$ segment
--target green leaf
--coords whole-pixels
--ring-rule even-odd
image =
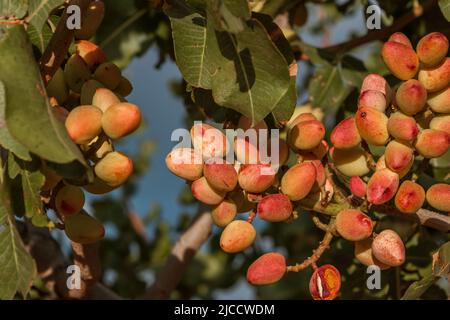
[[[38,48],[41,53],[43,53],[49,42],[53,34],[52,30],[48,24],[44,24],[44,25],[41,32],[38,32],[38,31],[34,26],[30,24],[27,29],[28,35],[31,43]]]
[[[27,160],[31,160],[31,157],[27,149],[14,138],[10,133],[6,125],[5,112],[7,100],[6,102],[6,96],[5,87],[2,81],[0,81],[0,144],[6,149],[12,152],[22,159]]]
[[[0,0],[0,16],[14,16],[19,19],[25,16],[26,13],[28,8],[28,1],[26,0]]]
[[[365,77],[368,73],[362,61],[351,56],[346,55],[339,61],[338,65],[343,82],[344,81],[349,85],[359,89]]]
[[[243,114],[256,123],[262,120],[278,106],[287,92],[292,88],[288,68],[288,64],[283,55],[274,43],[262,23],[254,18],[246,22],[242,31],[236,34],[217,30],[210,12],[206,20],[202,12],[194,10],[183,1],[177,1],[165,10],[169,16],[172,24],[175,53],[177,63],[186,81],[193,87],[212,90],[214,101],[219,105],[230,108]]]
[[[433,273],[435,276],[444,277],[448,277],[450,280],[450,241],[441,246],[438,251],[437,253],[438,254],[433,257]]]
[[[245,20],[250,19],[251,15],[248,4],[246,0],[208,0],[207,3],[208,11],[213,18],[217,30],[223,31],[227,31],[233,33],[237,33],[243,31],[245,27]]]
[[[305,43],[301,41],[296,40],[291,43],[291,45],[299,47],[305,55],[307,55],[311,62],[316,66],[326,66],[330,64],[330,63],[334,58],[334,56],[323,50],[316,48]]]
[[[285,59],[286,63],[289,65],[293,63],[296,63],[294,55],[291,46],[289,42],[285,37],[282,31],[277,24],[273,22],[272,18],[268,15],[255,12],[251,15],[260,22],[261,22],[269,35],[271,39]]]
[[[33,57],[31,46],[23,26],[15,26],[0,29],[0,50],[1,54],[0,65],[0,79],[5,86],[7,104],[5,112],[6,123],[11,135],[31,152],[45,159],[59,163],[67,163],[76,159],[84,164],[84,159],[79,149],[71,140],[63,124],[55,118],[49,104],[36,62]]]
[[[40,195],[40,188],[44,185],[45,181],[45,176],[40,172],[35,163],[31,162],[18,161],[21,168],[21,177],[23,192],[23,196],[25,207],[25,213],[28,218],[31,218],[35,216],[45,216],[43,208],[42,201]]]
[[[169,17],[171,22],[175,56],[177,64],[185,80],[192,86],[205,89],[211,89],[211,76],[208,71],[207,66],[207,60],[206,51],[207,39],[206,18],[187,5],[184,1],[176,1],[173,6],[166,8],[165,12]]]
[[[40,34],[46,21],[49,17],[52,10],[60,6],[64,3],[64,0],[29,0],[29,9],[28,13],[27,20]]]
[[[0,187],[0,278],[0,299],[12,299],[15,295],[17,291],[25,298],[28,293],[33,282],[37,275],[36,264],[25,248],[16,227],[11,207],[11,200],[8,188],[5,181]]]
[[[422,279],[411,284],[409,288],[406,291],[401,300],[414,300],[419,298],[435,283],[438,278],[432,274],[430,274]]]
[[[263,25],[255,19],[247,21],[245,30],[235,35],[225,32],[217,32],[209,23],[207,44],[212,68],[210,74],[214,75],[212,79],[212,88],[214,100],[220,105],[230,108],[243,114],[256,123],[262,120],[276,108],[290,87],[290,79],[288,65],[283,56],[272,41]]]
[[[437,252],[433,256],[433,264],[431,273],[420,280],[413,283],[407,290],[401,300],[416,299],[420,298],[440,277],[446,277],[450,278],[450,241],[441,246]]]
[[[319,67],[317,71],[310,82],[308,90],[314,107],[321,107],[324,111],[335,112],[350,93],[352,91],[352,87],[342,80],[342,76],[341,72],[337,66],[327,65],[328,66]]]
[[[284,36],[278,25],[273,22],[272,18],[268,15],[254,12],[252,16],[262,23],[270,36],[273,42],[284,57],[287,64],[292,65],[290,64],[296,63],[294,55],[293,55],[291,46],[288,40]],[[290,81],[290,87],[278,104],[276,108],[273,110],[272,115],[277,125],[279,125],[290,119],[294,111],[296,105],[297,99],[296,81],[297,77],[295,76],[291,76]]]
[[[433,173],[436,180],[446,181],[450,179],[449,171],[450,165],[450,150],[447,152],[442,156],[438,158],[432,158],[430,162],[433,168]]]
[[[91,168],[87,168],[81,164],[77,161],[71,161],[73,162],[62,164],[60,164],[52,162],[47,162],[48,167],[52,169],[54,171],[59,175],[67,179],[82,179],[87,173],[87,171],[92,170]]]
[[[242,18],[246,20],[250,19],[251,15],[251,12],[247,0],[222,0],[225,5],[230,11],[234,16]]]
[[[290,88],[282,98],[276,107],[272,112],[272,115],[277,125],[281,125],[290,119],[295,109],[297,100],[296,83],[296,76],[292,76],[290,80]]]
[[[20,173],[21,171],[21,169],[18,163],[18,159],[10,152],[9,154],[8,152],[8,159],[7,163],[8,175],[11,180],[15,179]]]
[[[368,73],[362,61],[350,56],[344,56],[335,61],[337,59],[332,59],[327,52],[302,44],[302,50],[310,57],[312,62],[317,66],[316,72],[309,84],[309,91],[313,105],[316,107],[320,107],[325,110],[333,113],[337,111],[344,101],[355,88],[359,88],[364,78]]]
[[[443,14],[447,21],[450,21],[450,0],[439,0],[439,6]]]

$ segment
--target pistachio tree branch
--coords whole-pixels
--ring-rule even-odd
[[[70,0],[65,9],[56,27],[56,29],[52,37],[39,62],[40,72],[45,85],[50,81],[57,70],[60,67],[66,56],[70,46],[74,38],[74,30],[67,29],[67,20],[69,16],[67,10],[68,7],[72,5],[76,5],[80,7],[81,12],[84,12],[88,7],[90,0]]]
[[[387,38],[390,35],[402,29],[406,26],[422,16],[427,12],[438,4],[438,0],[429,0],[422,4],[419,8],[414,8],[409,12],[396,20],[391,26],[384,28],[380,30],[371,30],[365,35],[361,37],[352,39],[346,42],[324,48],[327,52],[336,53],[346,52],[350,50],[370,42]]]
[[[98,243],[90,244],[80,244],[72,241],[71,246],[75,264],[80,268],[81,272],[81,279],[89,285],[96,282],[100,280],[101,276],[101,266],[99,257],[98,252]]]
[[[327,231],[324,236],[318,247],[314,250],[312,255],[304,260],[302,263],[293,265],[294,266],[287,266],[286,269],[287,272],[298,272],[305,269],[310,266],[315,266],[315,264],[320,258],[325,251],[325,250],[329,248],[330,243],[333,238],[333,234],[331,231]],[[333,223],[334,225],[334,220],[333,218],[330,222],[330,228]]]
[[[43,280],[47,288],[54,299],[77,299],[81,298],[102,300],[103,299],[114,300],[122,298],[99,282],[93,282],[87,289],[83,280],[80,290],[73,289],[69,290],[67,283],[68,277],[71,275],[67,273],[67,267],[71,264],[64,255],[60,248],[59,243],[52,237],[47,229],[35,227],[30,223],[26,223],[18,222],[18,229],[27,249],[36,262],[39,277]]]
[[[337,236],[338,235],[335,229],[334,224],[333,226],[329,226],[328,224],[321,221],[319,216],[316,213],[312,212],[311,213],[311,218],[316,227],[325,232],[330,232],[335,236]]]
[[[446,233],[450,233],[450,216],[442,214],[423,208],[419,209],[416,213],[412,214],[405,214],[401,212],[395,208],[391,206],[385,205],[380,205],[376,206],[373,206],[370,208],[380,213],[403,218],[417,223],[424,226],[435,229],[442,232]]]
[[[177,287],[189,265],[196,253],[209,237],[211,233],[212,225],[212,220],[210,212],[210,208],[200,204],[199,209],[199,213],[196,218],[190,226],[181,236],[172,249],[170,254],[165,263],[158,274],[154,283],[145,294],[142,298],[146,299],[168,299],[173,290]]]
[[[450,216],[449,216],[423,208],[419,209],[416,213],[410,214],[405,214],[401,212],[393,206],[384,204],[384,205],[371,206],[371,210],[387,215],[399,217],[442,232],[446,233],[450,233]],[[307,211],[314,211],[314,212],[330,216],[334,216],[342,210],[351,207],[347,202],[338,203],[334,202],[329,203],[327,206],[323,206],[317,199],[308,197],[297,203],[298,207]]]

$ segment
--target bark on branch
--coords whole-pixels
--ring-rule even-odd
[[[411,214],[404,214],[394,207],[389,205],[377,205],[369,207],[371,210],[388,215],[400,217],[400,218],[415,222],[421,225],[446,233],[450,233],[450,216],[422,208],[415,213]],[[296,204],[299,207],[307,211],[311,211],[330,216],[335,216],[344,209],[350,208],[352,206],[347,202],[342,202],[338,203],[334,201],[325,206],[322,205],[319,199],[307,197]]]
[[[302,263],[293,265],[294,266],[287,266],[286,271],[289,272],[298,272],[305,269],[310,266],[316,267],[315,266],[316,262],[319,260],[322,255],[329,247],[330,243],[333,238],[333,235],[331,231],[327,231],[324,236],[318,247],[314,250],[312,255],[304,260]],[[335,222],[331,222],[332,225]]]
[[[86,283],[90,284],[94,283],[100,280],[101,276],[101,266],[98,253],[98,243],[90,244],[82,244],[71,242],[71,245],[75,264],[80,267],[82,280],[83,279]]]
[[[210,209],[200,204],[199,210],[199,214],[195,220],[187,230],[183,234],[172,249],[170,254],[165,264],[161,269],[157,276],[154,284],[149,289],[143,298],[148,299],[168,299],[173,290],[177,287],[189,265],[196,253],[209,237],[211,233],[212,225],[212,220],[210,212]]]
[[[421,5],[422,10],[414,10],[397,19],[391,26],[378,30],[369,31],[367,34],[361,37],[353,39],[343,43],[331,46],[324,48],[327,52],[336,53],[345,52],[362,45],[376,40],[381,40],[386,38],[392,34],[402,29],[407,25],[411,23],[418,18],[422,17],[429,10],[437,5],[438,1],[436,0],[429,0]]]
[[[67,281],[69,274],[67,274],[67,268],[70,263],[66,258],[61,250],[59,245],[51,235],[47,229],[35,227],[29,223],[18,223],[18,228],[27,249],[35,260],[37,265],[38,275],[45,283],[48,290],[52,293],[54,298],[71,299],[75,298],[98,299],[96,300],[110,299],[114,300],[122,298],[99,282],[94,282],[87,288],[83,285],[85,281],[82,281],[81,290],[69,290],[67,286]]]
[[[382,205],[377,206],[372,207],[375,211],[393,216],[398,216],[403,218],[417,223],[424,226],[432,228],[445,233],[450,233],[450,216],[449,216],[425,209],[419,209],[416,213],[412,214],[405,214],[394,208],[390,206]]]
[[[68,18],[67,7],[71,5],[78,5],[83,13],[88,7],[90,0],[70,0],[57,25],[55,32],[52,37],[40,60],[39,64],[41,76],[46,86],[57,70],[60,67],[66,56],[69,48],[74,38],[74,30],[67,29],[67,20]]]

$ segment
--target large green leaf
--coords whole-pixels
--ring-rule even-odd
[[[17,158],[10,152],[8,153],[7,166],[7,171],[8,177],[12,180],[13,180],[20,174],[21,170],[20,166],[19,166]]]
[[[439,6],[443,14],[447,20],[448,21],[450,21],[450,0],[439,0]]]
[[[311,80],[308,88],[312,102],[315,107],[320,107],[325,110],[333,113],[337,111],[344,101],[355,88],[359,88],[367,72],[363,63],[359,60],[350,56],[344,56],[337,59],[325,51],[308,46],[305,44],[300,44],[302,50],[306,53],[317,68],[314,75]]]
[[[284,57],[287,64],[292,65],[296,63],[289,41],[284,36],[282,31],[269,15],[258,13],[253,13],[253,17],[262,23],[270,36],[273,42]],[[284,122],[289,120],[293,113],[296,105],[297,99],[296,81],[297,77],[293,75],[290,79],[290,87],[278,104],[276,108],[273,110],[272,115],[277,125],[280,125]]]
[[[41,32],[44,25],[50,14],[52,10],[60,6],[64,3],[64,0],[29,0],[29,9],[28,13],[27,20],[31,25],[33,25],[37,32]]]
[[[282,98],[276,107],[272,112],[272,115],[277,125],[282,125],[288,121],[291,117],[295,109],[297,100],[296,81],[297,80],[296,76],[291,76],[290,81],[290,87],[289,89]]]
[[[171,22],[176,62],[184,78],[191,86],[206,89],[211,89],[211,76],[208,70],[208,58],[206,53],[207,39],[207,22],[204,16],[190,7],[183,1],[175,1],[173,5],[167,8],[165,12],[169,17]]]
[[[43,53],[49,42],[53,34],[52,30],[48,24],[44,24],[44,25],[41,31],[38,31],[33,25],[29,25],[27,29],[28,35],[31,43],[38,48],[41,53]]]
[[[223,2],[234,16],[246,19],[247,21],[251,16],[251,12],[247,0],[223,0]]]
[[[12,299],[18,291],[25,298],[29,291],[31,285],[37,274],[35,262],[26,250],[16,228],[14,217],[12,213],[10,193],[6,184],[7,178],[0,186],[0,299]]]
[[[212,62],[209,66],[212,76],[212,88],[214,100],[219,104],[237,111],[252,119],[253,123],[259,122],[272,112],[280,102],[290,87],[290,79],[288,65],[283,56],[271,39],[263,25],[256,19],[247,21],[245,30],[237,34],[216,31],[212,25],[208,23],[208,37],[207,41],[208,53]]]
[[[22,18],[26,14],[28,7],[28,1],[26,0],[0,0],[0,16],[14,16],[17,18]]]
[[[444,277],[448,277],[449,280],[450,278],[450,241],[440,247],[437,253],[434,258],[433,269],[433,273],[435,276]]]
[[[203,11],[197,11],[187,5],[185,1],[180,0],[165,9],[172,23],[175,52],[177,63],[186,81],[193,87],[207,89],[211,89],[216,103],[239,112],[251,119],[255,123],[260,121],[274,110],[280,103],[287,92],[292,88],[288,68],[288,63],[282,53],[276,46],[262,23],[256,19],[246,21],[241,32],[235,33],[224,31],[214,18],[212,13],[208,12],[206,20]]]
[[[314,107],[320,107],[328,112],[336,112],[344,101],[352,91],[354,87],[358,87],[362,80],[362,74],[360,70],[356,71],[360,66],[359,64],[356,68],[356,64],[352,70],[351,66],[355,59],[342,59],[345,61],[335,61],[336,57],[323,50],[311,46],[301,41],[295,41],[295,45],[301,48],[302,52],[308,56],[310,60],[316,68],[315,72],[309,83],[308,89],[311,101]]]
[[[419,298],[436,282],[437,278],[437,277],[432,274],[431,274],[427,276],[418,281],[417,281],[410,285],[401,299],[404,300],[414,300]]]
[[[352,91],[352,87],[343,81],[340,69],[336,66],[331,65],[327,65],[318,68],[315,74],[310,82],[308,90],[310,94],[312,103],[315,107],[320,107],[325,110],[331,112],[336,112],[339,107],[342,103]]]
[[[251,18],[251,14],[247,0],[208,0],[207,3],[209,12],[214,19],[217,30],[226,31],[233,33],[237,33],[243,31],[245,27],[245,21]]]
[[[15,139],[10,133],[6,125],[5,112],[7,100],[6,102],[6,96],[5,87],[2,81],[0,81],[0,145],[6,149],[12,152],[22,159],[27,160],[31,160],[31,157],[27,149]]]
[[[367,76],[368,72],[365,67],[362,61],[351,56],[346,55],[339,61],[338,66],[342,79],[348,85],[359,89],[365,77]]]
[[[18,163],[21,169],[20,176],[21,174],[21,180],[25,213],[25,217],[31,218],[33,223],[38,226],[43,227],[48,226],[49,222],[50,222],[44,211],[40,193],[40,191],[45,182],[45,176],[39,171],[39,164],[37,161],[29,162],[18,160]]]
[[[404,300],[413,299],[417,299],[421,297],[440,277],[446,277],[450,280],[450,242],[447,242],[440,247],[438,251],[434,254],[433,259],[433,264],[432,268],[431,273],[420,280],[413,283],[407,290],[402,298]]]
[[[296,62],[291,46],[289,42],[285,37],[283,32],[277,24],[273,22],[272,18],[269,15],[255,12],[251,15],[260,22],[261,22],[273,42],[285,59],[286,63],[289,65]]]
[[[45,159],[60,163],[67,163],[74,160],[84,163],[84,159],[79,149],[70,139],[64,126],[59,120],[55,118],[48,102],[38,68],[32,54],[31,46],[23,26],[14,26],[0,29],[0,72],[0,80],[5,85],[6,97],[6,106],[5,115],[7,127],[12,136],[30,151]]]

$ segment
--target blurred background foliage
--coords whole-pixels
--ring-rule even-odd
[[[291,28],[283,30],[299,55],[307,53],[309,60],[298,59],[299,73],[297,81],[298,105],[309,103],[322,109],[328,129],[356,109],[357,89],[365,73],[374,72],[386,75],[386,70],[379,56],[380,42],[372,42],[347,52],[328,53],[318,49],[334,45],[365,34],[365,8],[375,2],[362,0],[346,1],[311,1],[277,0],[257,1],[253,1],[260,11],[275,17],[288,11]],[[108,229],[108,236],[100,245],[101,260],[104,271],[104,283],[124,297],[137,297],[153,282],[155,275],[162,266],[177,238],[195,217],[197,204],[187,190],[162,201],[179,201],[182,212],[163,212],[159,204],[148,205],[145,213],[135,213],[130,203],[139,188],[139,182],[147,171],[152,169],[150,159],[155,146],[151,138],[143,136],[134,149],[136,172],[124,188],[110,196],[91,198],[91,212],[105,222]],[[213,298],[310,299],[308,283],[312,271],[306,270],[296,274],[289,274],[277,284],[261,287],[249,287],[245,281],[246,268],[261,253],[274,249],[286,254],[289,263],[299,262],[309,256],[322,237],[322,232],[315,228],[308,215],[304,212],[292,223],[270,224],[258,223],[259,236],[253,247],[241,254],[231,255],[223,253],[218,246],[219,234],[215,228],[211,238],[196,255],[182,281],[171,298]],[[392,268],[382,273],[382,286],[380,290],[367,290],[366,285],[366,268],[354,260],[352,243],[336,239],[331,249],[324,254],[319,263],[332,263],[340,270],[343,279],[341,299],[399,299],[411,283],[431,273],[431,253],[449,239],[447,235],[390,217],[381,217],[376,228],[387,227],[396,229],[407,243],[407,261],[402,268]],[[154,66],[142,66],[148,74],[166,64],[174,64],[173,49],[169,20],[161,9],[162,1],[135,0],[131,1],[104,0],[106,7],[105,18],[94,41],[102,46],[109,58],[124,69],[134,60],[145,55],[149,50],[154,52],[157,58]],[[166,88],[185,105],[185,109],[155,105],[154,108],[166,108],[167,117],[172,113],[185,114],[185,124],[188,128],[194,119],[199,120],[208,115],[218,120],[233,116],[233,112],[213,108],[210,110],[192,100],[180,75],[166,84]],[[414,44],[425,34],[432,31],[440,31],[450,37],[450,25],[436,6],[422,17],[402,29]],[[412,10],[415,1],[397,1],[379,0],[379,4],[383,11],[382,24],[387,27]],[[449,294],[448,287],[438,282],[421,297],[427,299],[445,299]],[[297,26],[298,19],[305,19],[304,24]],[[448,166],[440,170],[448,173]],[[323,81],[328,81],[325,91]],[[393,78],[387,77],[394,86]]]

